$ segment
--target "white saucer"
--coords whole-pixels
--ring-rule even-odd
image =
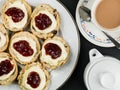
[[[86,6],[85,5],[87,4],[88,0],[79,0],[76,10],[76,21],[80,31],[83,36],[89,41],[94,44],[98,46],[105,47],[112,47],[115,45],[100,31],[102,30],[100,30],[91,22],[89,22],[83,21],[79,15],[79,7],[82,5]],[[113,38],[115,38],[119,43],[120,41],[120,33],[114,33]]]

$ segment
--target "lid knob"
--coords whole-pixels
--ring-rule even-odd
[[[107,89],[112,89],[114,87],[116,80],[115,81],[115,76],[111,73],[107,72],[109,73],[101,73],[100,78],[100,83],[102,86],[103,87]]]

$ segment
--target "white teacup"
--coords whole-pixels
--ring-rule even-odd
[[[103,2],[103,4],[105,0],[89,0],[86,6],[88,8],[91,10],[91,20],[97,27],[98,28],[103,31],[108,33],[112,35],[112,34],[116,33],[120,33],[120,25],[114,26],[116,27],[110,28],[104,27],[101,25],[100,24],[97,20],[96,17],[96,11],[98,8],[97,7],[102,4],[100,3]],[[112,2],[116,3],[116,0],[111,0]],[[120,0],[117,0],[119,1],[120,1]],[[114,19],[113,17],[112,19]],[[116,8],[117,8],[117,7],[116,6]],[[120,15],[119,16],[120,18]],[[103,15],[103,17],[104,17],[104,16]],[[120,22],[120,21],[119,20],[119,22]],[[109,23],[109,22],[108,21],[108,23]],[[112,22],[111,21],[111,23],[112,23]],[[110,0],[109,0],[109,1],[110,1]]]

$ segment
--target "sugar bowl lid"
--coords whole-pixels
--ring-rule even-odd
[[[89,54],[90,58],[90,62],[87,66],[84,72],[84,81],[88,89],[89,90],[120,90],[120,84],[119,86],[120,82],[120,62],[119,60],[112,57],[107,56],[103,56],[98,50],[94,49],[93,49],[91,50],[90,50]]]

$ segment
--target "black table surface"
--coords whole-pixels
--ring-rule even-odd
[[[73,73],[70,78],[66,81],[64,85],[63,85],[57,90],[87,90],[84,83],[83,78],[83,76],[84,70],[86,66],[89,62],[89,56],[88,54],[90,49],[95,48],[103,54],[103,55],[110,56],[114,57],[120,60],[120,50],[118,50],[118,49],[114,47],[110,48],[106,48],[97,46],[88,41],[79,33],[80,35],[80,53],[78,62],[76,67]],[[67,8],[74,18],[75,20],[75,13],[77,4],[79,0],[60,0],[65,6]]]

